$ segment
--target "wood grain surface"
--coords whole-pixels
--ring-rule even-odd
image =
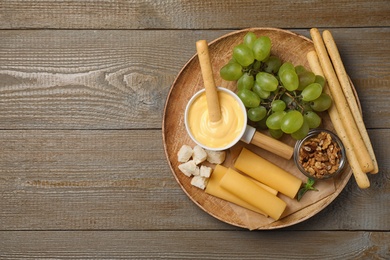
[[[389,105],[390,7],[387,0],[361,1],[200,1],[102,0],[80,1],[3,0],[0,4],[0,259],[7,259],[84,259],[89,258],[124,259],[256,259],[389,259],[390,201],[390,122]],[[224,223],[203,212],[183,193],[170,170],[164,151],[162,139],[162,116],[167,95],[179,71],[195,53],[195,41],[201,39],[211,41],[227,33],[250,27],[273,27],[284,28],[308,37],[311,26],[331,30],[347,70],[359,96],[365,121],[379,164],[379,174],[369,176],[371,188],[361,191],[352,178],[337,198],[330,205],[306,221],[281,230],[251,232]]]
[[[221,30],[199,31],[195,34],[191,31],[180,31],[140,30],[132,31],[46,30],[2,30],[0,34],[1,41],[0,56],[1,93],[0,128],[5,129],[102,129],[161,128],[162,116],[165,100],[171,85],[182,67],[196,52],[194,43],[199,37],[211,41],[231,31]],[[357,90],[363,109],[363,115],[367,128],[386,128],[390,123],[390,114],[386,104],[387,100],[389,76],[385,56],[390,52],[387,43],[390,39],[390,28],[385,28],[359,29],[332,29],[347,70]],[[292,31],[309,37],[309,30],[292,30]]]
[[[89,29],[189,29],[213,29],[257,27],[310,28],[314,24],[318,27],[364,27],[389,26],[390,22],[388,18],[390,8],[387,0],[374,0],[370,1],[358,0],[352,2],[348,0],[312,1],[287,1],[279,0],[270,2],[264,1],[237,0],[233,1],[218,0],[214,1],[200,1],[172,0],[156,1],[152,0],[132,1],[116,0],[112,1],[106,0],[81,1],[75,0],[60,1],[52,0],[3,0],[1,10],[3,14],[0,18],[0,24],[3,29],[14,28]]]
[[[125,259],[272,259],[300,258],[304,256],[307,259],[384,259],[389,256],[387,243],[390,238],[388,233],[365,232],[361,231],[353,232],[341,231],[336,233],[327,231],[314,232],[306,231],[292,233],[287,231],[267,232],[215,231],[189,231],[183,232],[161,231],[146,232],[142,231],[127,232],[109,231],[96,231],[38,232],[34,231],[20,232],[3,232],[8,236],[8,240],[3,243],[3,249],[7,249],[2,257],[11,259],[20,258],[72,258],[82,259],[86,258]],[[276,244],[283,244],[284,251],[275,252]]]

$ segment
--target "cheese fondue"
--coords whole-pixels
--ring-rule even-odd
[[[189,108],[187,122],[189,129],[195,140],[204,146],[217,149],[227,147],[239,141],[246,126],[246,113],[241,104],[235,99],[239,97],[234,96],[228,92],[219,90],[218,93],[221,111],[221,120],[217,122],[211,122],[208,111],[206,96],[205,92],[201,93],[197,98],[195,98]]]

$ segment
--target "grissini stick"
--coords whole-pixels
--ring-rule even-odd
[[[369,173],[376,174],[379,170],[378,165],[374,151],[368,134],[361,114],[351,85],[347,74],[339,53],[337,46],[331,33],[329,30],[323,30],[323,36],[324,42],[334,67],[336,73],[343,91],[356,123],[361,135],[370,155],[375,169]]]
[[[217,122],[221,120],[221,110],[217,90],[214,79],[209,54],[207,40],[200,40],[196,42],[196,46],[198,57],[200,64],[206,95],[207,104],[209,116],[211,122]]]
[[[363,172],[360,166],[357,158],[352,148],[351,142],[346,134],[345,130],[338,112],[336,107],[333,105],[327,110],[333,125],[338,135],[344,144],[348,161],[353,173],[355,179],[358,186],[362,189],[369,188],[370,184],[367,174]],[[307,58],[311,69],[314,74],[324,76],[322,69],[315,51],[312,51],[307,54]],[[324,91],[327,94],[331,96],[331,94],[327,86],[325,86]]]
[[[317,28],[312,28],[310,32],[314,45],[318,57],[328,83],[329,89],[332,95],[335,105],[340,116],[343,120],[344,128],[354,150],[358,160],[361,168],[363,172],[370,172],[374,170],[374,166],[370,155],[366,147],[352,114],[344,95],[330,60],[323,41],[320,33]]]

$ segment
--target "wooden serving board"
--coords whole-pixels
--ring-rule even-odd
[[[178,168],[177,153],[183,144],[195,146],[186,132],[184,122],[184,112],[187,103],[194,94],[204,87],[198,59],[195,54],[181,70],[173,84],[168,95],[163,116],[163,143],[168,162],[174,176],[180,186],[192,201],[207,213],[224,222],[240,227],[250,229],[275,229],[290,226],[306,220],[319,212],[332,202],[341,192],[353,174],[348,164],[337,178],[317,185],[334,185],[334,191],[321,198],[316,192],[308,192],[304,197],[308,205],[276,221],[261,215],[237,206],[231,203],[209,195],[202,190],[194,187],[190,183],[191,179],[180,172]],[[245,34],[249,31],[253,31],[257,36],[265,35],[271,38],[272,44],[272,54],[277,56],[284,61],[289,61],[295,65],[302,65],[310,69],[306,56],[308,52],[314,49],[312,41],[305,37],[285,30],[270,28],[251,28],[227,34],[209,43],[209,49],[216,85],[236,91],[235,82],[225,82],[219,75],[219,70],[231,59],[233,47],[241,42]],[[300,173],[294,163],[293,159],[287,160],[256,147],[240,142],[227,151],[227,156],[223,166],[228,167],[233,167],[233,162],[243,147],[247,148],[305,181],[306,177]],[[322,113],[323,120],[321,128],[334,130],[327,113]],[[295,140],[288,136],[284,136],[281,140],[294,147]],[[296,201],[287,202],[296,206]]]

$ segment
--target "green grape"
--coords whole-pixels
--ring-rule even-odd
[[[254,92],[262,99],[267,99],[270,95],[270,91],[267,91],[263,90],[257,82],[256,80],[252,89],[253,93]]]
[[[244,37],[243,42],[245,45],[252,49],[254,43],[257,38],[257,36],[252,32],[248,32]]]
[[[237,63],[237,62],[234,58],[233,56],[229,61],[228,63]]]
[[[239,64],[235,62],[229,62],[229,63],[223,66],[220,71],[220,76],[225,80],[229,81],[233,81],[237,80],[243,75],[242,66]]]
[[[299,83],[298,90],[302,91],[305,87],[315,82],[316,75],[313,72],[309,71],[303,71],[305,72],[298,73]]]
[[[308,111],[303,114],[304,118],[308,125],[310,129],[316,128],[320,126],[322,120],[320,116],[316,113],[313,111]]]
[[[322,93],[318,98],[312,101],[310,105],[313,110],[320,112],[325,111],[330,108],[330,107],[332,104],[332,100],[330,96],[325,93]]]
[[[243,88],[245,89],[239,90],[237,94],[244,104],[245,107],[249,108],[258,107],[260,104],[260,98],[257,94],[250,90]]]
[[[295,66],[290,62],[282,62],[280,58],[271,54],[272,43],[269,37],[265,36],[257,37],[255,33],[249,31],[244,37],[243,42],[233,48],[233,54],[231,59],[226,65],[221,68],[220,73],[221,77],[225,80],[232,81],[237,81],[237,95],[241,100],[247,109],[247,116],[250,124],[254,126],[258,129],[268,129],[271,136],[277,139],[281,138],[284,133],[291,134],[292,138],[299,140],[306,136],[310,129],[320,127],[322,119],[317,112],[324,111],[331,106],[332,100],[330,96],[322,92],[326,82],[324,78],[311,72],[301,65]]]
[[[236,46],[235,46],[233,50],[233,56],[236,61],[241,65],[244,67],[246,67],[253,63],[254,61],[254,56],[252,50],[244,44],[240,44]]]
[[[262,63],[262,62],[255,60],[253,64],[252,65],[252,69],[256,71],[259,71],[261,67]]]
[[[265,62],[264,60],[265,68],[264,66],[264,71],[270,73],[277,73],[281,65],[282,64],[280,59],[278,57],[274,56],[270,56]]]
[[[257,122],[261,120],[266,116],[267,112],[266,108],[263,106],[257,106],[259,107],[250,108],[247,113],[248,118],[252,121],[255,122]]]
[[[299,65],[295,67],[295,71],[298,75],[307,71],[305,67],[301,65]]]
[[[276,130],[281,128],[281,125],[282,119],[286,114],[286,112],[284,111],[273,112],[270,116],[269,115],[266,121],[266,126],[270,129]]]
[[[267,125],[266,124],[267,118],[269,117],[265,116],[263,119],[257,122],[256,123],[256,128],[264,130],[268,129]]]
[[[275,129],[277,130],[271,129],[269,129],[269,132],[273,138],[278,139],[280,139],[283,135],[284,134],[282,130],[280,129]]]
[[[299,80],[298,76],[295,71],[295,70],[284,69],[279,75],[281,81],[284,87],[289,91],[293,91],[297,89],[299,85]]]
[[[313,83],[309,85],[301,92],[302,100],[305,101],[312,101],[316,99],[320,96],[322,92],[322,88],[320,84],[318,83]]]
[[[282,64],[279,69],[278,74],[280,78],[281,73],[285,70],[289,69],[291,70],[295,70],[295,69],[294,65],[290,62],[286,62]]]
[[[277,99],[273,101],[272,100],[271,107],[272,111],[276,112],[279,111],[284,111],[286,108],[286,104],[283,100]]]
[[[281,97],[281,101],[282,99],[286,104],[288,108],[290,105],[295,105],[293,104],[294,102],[294,98],[293,100],[292,96],[285,94],[284,93]]]
[[[313,82],[318,83],[322,86],[323,87],[324,87],[326,82],[325,78],[320,75],[315,75],[315,81]]]
[[[270,56],[271,46],[272,44],[270,38],[266,36],[261,36],[255,40],[253,46],[252,45],[252,49],[254,56],[254,58],[259,61],[263,61]]]
[[[296,131],[292,133],[291,132],[291,137],[295,139],[296,140],[300,140],[307,136],[308,133],[310,129],[308,124],[305,119],[301,127]]]
[[[304,114],[304,112],[313,111],[312,107],[311,109],[311,103],[309,102],[301,102],[300,105],[303,109],[302,109]]]
[[[271,74],[264,72],[258,72],[256,76],[256,81],[261,88],[266,91],[275,91],[277,88],[279,83],[277,79]]]
[[[249,74],[250,73],[244,73],[237,82],[237,89],[240,90],[245,88],[251,90],[253,86],[255,81],[254,80],[254,76]]]
[[[281,119],[281,127],[280,127],[283,132],[286,133],[290,134],[296,131],[301,128],[304,120],[303,116],[299,111],[295,110],[290,110],[292,111],[287,112],[285,116]]]

